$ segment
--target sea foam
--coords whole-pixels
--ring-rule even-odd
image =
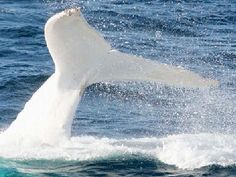
[[[20,160],[31,159],[38,159],[54,160],[58,159],[63,160],[76,160],[80,161],[106,159],[114,156],[133,155],[139,155],[159,160],[167,164],[174,165],[180,168],[187,169],[194,169],[209,165],[216,164],[224,166],[236,164],[236,135],[210,134],[183,134],[181,135],[174,135],[161,138],[153,137],[123,139],[101,138],[90,136],[83,136],[73,137],[69,140],[61,141],[60,144],[54,145],[47,145],[43,144],[39,145],[25,144],[21,144],[18,142],[0,141],[0,156],[6,158],[11,158]]]

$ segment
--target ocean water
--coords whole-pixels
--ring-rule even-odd
[[[11,146],[0,143],[0,176],[236,176],[236,45],[236,2],[232,0],[183,1],[173,0],[120,1],[96,0],[91,1],[67,0],[41,0],[36,1],[22,0],[18,1],[8,0],[0,0],[0,128],[3,132],[17,116],[32,95],[54,71],[54,66],[44,40],[44,26],[48,18],[54,14],[68,8],[81,6],[81,10],[91,26],[98,30],[113,47],[123,52],[141,56],[165,63],[183,67],[205,76],[219,81],[219,86],[215,88],[194,90],[181,88],[176,88],[145,82],[118,82],[93,84],[87,88],[77,109],[72,128],[72,138],[68,141],[56,146],[36,145],[29,147],[23,147],[20,141]]]

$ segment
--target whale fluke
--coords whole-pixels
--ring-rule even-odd
[[[97,82],[120,80],[124,81],[127,80],[150,81],[157,82],[161,84],[166,84],[172,86],[194,88],[208,87],[217,85],[217,81],[203,78],[199,75],[185,69],[164,64],[132,55],[126,54],[113,49],[111,47],[98,32],[89,25],[81,13],[79,8],[66,10],[54,16],[47,22],[45,30],[47,45],[54,61],[56,66],[56,72],[68,75],[78,75],[79,78],[84,75],[89,75],[88,84],[91,84]]]
[[[81,13],[79,8],[66,10],[51,17],[46,24],[45,29],[45,38],[50,53],[55,64],[55,73],[36,91],[32,97],[26,104],[24,108],[18,115],[16,119],[5,132],[1,134],[1,138],[7,137],[8,140],[16,141],[22,143],[39,143],[54,144],[64,138],[70,138],[72,121],[78,104],[85,88],[89,85],[98,82],[124,80],[149,81],[179,87],[185,87],[194,88],[209,87],[217,85],[217,81],[204,78],[190,71],[180,68],[160,63],[150,60],[123,53],[112,49],[110,45],[106,42],[102,36],[88,24]]]

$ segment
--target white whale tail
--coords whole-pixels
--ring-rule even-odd
[[[57,14],[49,19],[45,27],[45,36],[48,48],[55,64],[55,72],[41,87],[26,104],[24,108],[17,118],[1,136],[16,139],[21,143],[25,142],[39,142],[48,144],[52,144],[57,142],[64,138],[70,137],[72,121],[77,106],[84,88],[91,84],[98,82],[118,80],[124,80],[151,81],[172,86],[196,88],[201,87],[209,87],[217,85],[217,81],[203,78],[197,74],[180,68],[163,64],[153,61],[130,55],[111,49],[111,47],[86,21],[83,17],[79,9],[70,9]]]
[[[163,64],[150,60],[123,53],[112,49],[110,45],[105,41],[103,37],[88,24],[82,15],[79,9],[69,9],[54,16],[47,22],[45,30],[46,34],[46,39],[48,47],[56,66],[56,72],[71,75],[78,75],[80,80],[81,75],[89,74],[90,76],[87,83],[91,84],[95,82],[99,82],[115,80],[128,80],[151,81],[179,87],[188,87],[192,88],[213,86],[217,84],[217,82],[209,79],[205,79],[194,73],[180,68]]]

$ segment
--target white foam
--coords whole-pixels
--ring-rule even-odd
[[[236,163],[236,135],[208,134],[184,134],[182,135],[175,135],[162,138],[149,137],[145,138],[121,139],[98,138],[90,136],[85,136],[73,137],[67,141],[63,141],[59,144],[50,146],[41,144],[37,146],[27,144],[17,144],[9,141],[5,142],[1,141],[0,157],[19,159],[45,159],[52,160],[56,159],[73,160],[81,161],[108,158],[112,156],[132,154],[139,154],[160,160],[164,163],[174,165],[180,168],[192,169],[213,164],[217,164],[225,166],[228,165],[232,165]]]
[[[236,135],[210,134],[197,134],[193,135],[179,135],[169,136],[160,140],[163,144],[161,148],[157,152],[157,157],[162,161],[168,164],[172,164],[177,166],[181,168],[189,168],[191,169],[213,164],[217,164],[225,166],[227,165],[231,165],[236,163]]]

